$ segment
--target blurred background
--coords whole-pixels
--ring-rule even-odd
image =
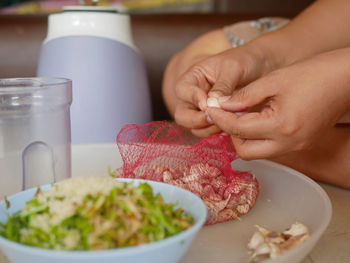
[[[239,21],[255,19],[266,16],[279,16],[291,18],[307,7],[313,0],[99,0],[99,5],[113,6],[124,13],[130,13],[133,38],[143,57],[147,71],[152,102],[152,112],[154,120],[162,120],[170,118],[163,101],[161,94],[162,79],[165,67],[172,56],[187,45],[197,37],[207,32]],[[35,76],[40,48],[46,35],[48,14],[60,12],[63,6],[69,5],[92,4],[96,0],[0,0],[0,78],[11,77],[28,77]]]
[[[166,13],[225,13],[246,14],[269,15],[273,14],[284,15],[294,15],[299,12],[312,2],[312,0],[225,0],[100,0],[99,5],[112,5],[124,12],[145,14]],[[0,14],[46,14],[60,11],[62,6],[82,4],[82,3],[91,4],[92,0],[81,1],[77,0],[2,0],[0,3]]]

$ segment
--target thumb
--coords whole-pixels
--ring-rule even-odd
[[[268,101],[272,97],[276,95],[273,88],[269,86],[262,85],[262,82],[256,81],[246,86],[235,91],[231,96],[225,96],[218,99],[222,109],[233,112],[244,112],[250,108],[258,105]]]
[[[218,98],[224,96],[228,96],[232,94],[236,87],[238,83],[241,76],[240,71],[228,66],[223,66],[225,67],[221,67],[220,72],[213,86],[208,93],[208,96],[211,97]]]

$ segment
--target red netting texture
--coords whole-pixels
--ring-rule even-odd
[[[231,168],[231,163],[236,157],[234,149],[229,136],[217,134],[201,140],[196,139],[185,130],[173,123],[162,121],[158,121],[139,125],[129,124],[123,127],[117,137],[117,144],[123,160],[123,167],[115,171],[116,175],[120,177],[145,179],[169,183],[186,189],[198,195],[206,203],[208,210],[208,216],[206,224],[213,224],[235,219],[249,211],[255,203],[259,192],[259,184],[255,177],[249,172],[235,171]]]

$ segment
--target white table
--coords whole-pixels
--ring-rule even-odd
[[[321,185],[330,197],[333,207],[333,216],[330,224],[325,233],[309,255],[301,263],[341,263],[350,262],[350,191],[333,186],[322,184]],[[181,262],[182,263],[211,263],[215,262],[226,263],[233,263],[230,261],[229,248],[229,242],[226,243],[227,247],[226,252],[219,254],[221,255],[206,253],[206,247],[215,245],[215,240],[225,240],[224,229],[230,227],[230,224],[234,224],[236,222],[230,222],[208,227],[205,227],[201,230],[187,253]],[[83,157],[77,155],[73,146],[73,176],[78,168],[74,166],[74,163],[81,162]],[[121,160],[119,156],[112,153],[109,156],[109,160],[104,161],[111,164]],[[8,262],[0,251],[0,263],[8,263]],[[91,171],[91,168],[89,171],[90,174],[99,171]],[[79,173],[85,173],[80,168]],[[214,227],[218,231],[212,231]]]

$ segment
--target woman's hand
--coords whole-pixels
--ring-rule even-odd
[[[177,123],[191,130],[194,135],[201,137],[205,137],[222,130],[215,125],[214,126],[205,113],[207,108],[206,101],[208,97],[219,97],[232,94],[233,90],[247,84],[261,76],[266,72],[269,72],[271,66],[267,56],[268,52],[263,52],[259,49],[250,45],[248,44],[237,48],[233,48],[216,55],[210,57],[196,64],[181,76],[176,85],[176,94],[178,101],[175,110],[174,116]]]
[[[349,28],[345,22],[349,16],[350,0],[326,0],[317,1],[295,18],[286,26],[276,31],[264,34],[243,46],[206,59],[210,55],[216,54],[229,46],[228,41],[224,39],[222,32],[218,30],[214,34],[210,33],[198,39],[172,60],[166,72],[163,88],[163,96],[170,112],[180,124],[191,129],[195,135],[204,137],[221,130],[219,128],[211,124],[207,117],[201,110],[206,110],[205,100],[208,95],[217,97],[228,94],[236,88],[243,86],[275,69],[284,67],[300,60],[328,51],[349,46],[350,40]],[[173,83],[178,82],[176,91],[180,98],[176,96]],[[187,71],[192,64],[194,66]],[[179,80],[179,76],[185,72]],[[209,92],[212,87],[213,91]]]
[[[162,90],[164,101],[170,114],[174,116],[176,105],[181,101],[176,97],[175,90],[175,86],[177,81],[183,73],[187,71],[191,67],[195,64],[202,60],[211,56],[222,52],[231,48],[231,44],[226,38],[222,29],[218,29],[207,33],[199,37],[192,42],[182,50],[173,56],[169,62],[166,68],[163,79],[163,85]]]
[[[350,48],[327,53],[273,72],[251,83],[247,86],[237,90],[229,97],[223,97],[219,99],[222,109],[208,108],[207,113],[215,124],[221,129],[232,136],[232,140],[239,156],[244,159],[251,159],[268,158],[281,155],[285,153],[306,149],[312,146],[325,131],[334,126],[337,121],[350,109]],[[253,106],[260,106],[257,111],[252,111]]]

